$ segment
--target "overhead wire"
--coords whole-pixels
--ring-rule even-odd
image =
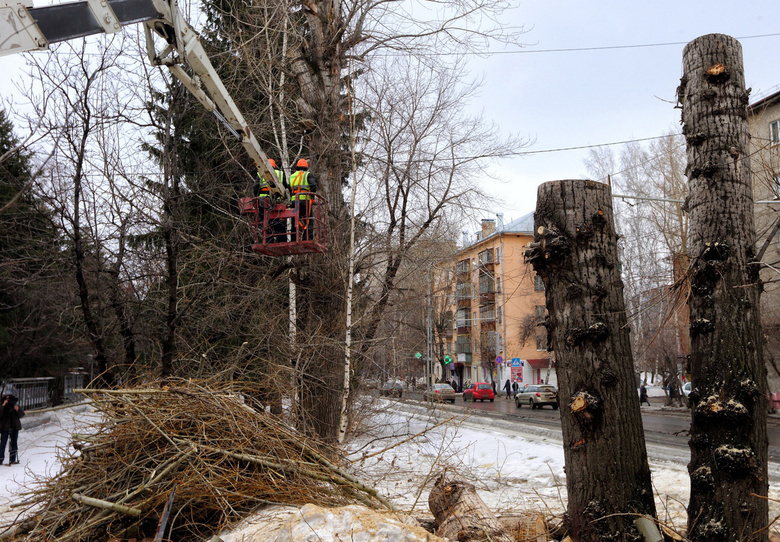
[[[604,46],[537,49],[518,49],[506,51],[491,51],[483,52],[477,51],[455,52],[438,52],[430,53],[431,56],[449,56],[453,55],[462,56],[483,56],[504,55],[527,54],[557,53],[564,52],[580,52],[610,50],[633,49],[687,45],[690,41],[680,41],[676,42],[667,42]],[[780,36],[780,32],[737,37],[734,39],[744,40],[774,37]]]

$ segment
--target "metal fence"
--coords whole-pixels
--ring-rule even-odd
[[[52,377],[24,378],[9,379],[0,384],[0,394],[4,394],[7,390],[12,389],[14,394],[19,400],[20,406],[26,410],[31,410],[45,408],[53,406],[55,397],[57,401],[72,402],[82,398],[72,391],[84,387],[86,375],[82,373],[70,373],[59,379]],[[61,385],[63,389],[58,389]]]
[[[43,408],[51,406],[51,401],[49,391],[50,386],[55,379],[51,377],[41,377],[37,378],[13,379],[6,380],[3,384],[2,395],[10,390],[18,398],[20,406],[25,410]]]

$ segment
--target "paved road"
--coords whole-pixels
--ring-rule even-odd
[[[662,409],[659,397],[657,406],[643,407],[642,416],[647,444],[675,448],[681,453],[688,455],[688,433],[690,426],[690,412],[685,408],[671,409]],[[454,406],[445,408],[464,409],[472,414],[514,421],[524,424],[560,431],[559,411],[549,407],[533,410],[526,405],[518,409],[512,400],[508,400],[501,396],[496,398],[494,402],[464,403],[459,395]],[[780,415],[770,415],[768,422],[769,452],[769,462],[780,463]],[[406,393],[401,401],[422,402],[422,394]]]

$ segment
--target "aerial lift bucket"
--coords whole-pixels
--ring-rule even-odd
[[[244,197],[239,202],[239,210],[241,214],[247,214],[250,219],[250,228],[254,237],[252,248],[256,253],[273,256],[294,255],[325,252],[326,248],[326,229],[327,201],[317,193],[303,192],[298,195],[301,199],[289,205],[272,197],[252,198]]]

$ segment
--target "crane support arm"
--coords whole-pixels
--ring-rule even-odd
[[[0,2],[0,56],[21,52],[48,49],[50,44],[95,34],[118,32],[125,25],[144,23],[147,53],[153,65],[166,66],[207,110],[213,112],[234,136],[238,137],[260,173],[269,183],[273,195],[287,197],[284,187],[274,174],[267,157],[243,116],[213,67],[195,31],[184,18],[175,0],[90,0],[37,8],[33,8],[30,0],[8,3]],[[153,33],[161,37],[165,43],[164,49],[158,51]]]

